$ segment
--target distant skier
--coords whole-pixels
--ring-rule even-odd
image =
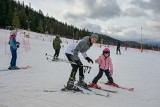
[[[10,49],[12,56],[9,68],[7,68],[11,70],[15,69],[19,69],[20,68],[16,66],[17,54],[17,48],[19,48],[20,43],[16,41],[16,38],[17,32],[18,31],[15,30],[11,31],[11,36],[10,34],[9,41]]]
[[[120,46],[120,42],[118,42],[117,45],[116,54],[120,53],[118,54],[121,55]]]
[[[75,90],[75,91],[79,90],[79,88],[75,86],[74,85],[75,78],[78,68],[79,70],[79,80],[77,84],[77,85],[87,87],[89,86],[84,82],[83,66],[83,65],[78,55],[80,52],[84,58],[90,63],[90,62],[93,63],[92,59],[89,58],[86,53],[93,44],[94,42],[95,44],[98,39],[98,35],[96,34],[92,34],[90,38],[90,36],[87,36],[83,38],[76,43],[73,43],[68,46],[66,50],[66,52],[65,52],[67,57],[70,62],[75,62],[77,64],[73,64],[71,63],[72,69],[69,79],[67,83],[67,87],[65,87],[69,90]]]
[[[60,35],[57,35],[55,39],[54,38],[52,45],[53,43],[53,47],[55,51],[55,53],[53,59],[53,60],[58,59],[60,51],[61,45],[60,45],[62,42],[60,38]]]
[[[126,43],[125,47],[125,51],[127,51],[128,45],[127,41]]]
[[[102,55],[100,55],[98,59],[95,60],[95,62],[99,64],[99,72],[95,78],[93,80],[91,84],[88,85],[91,87],[97,88],[101,88],[101,87],[97,85],[98,80],[103,76],[103,73],[105,73],[106,77],[107,75],[108,81],[106,84],[114,86],[118,86],[119,85],[115,84],[112,77],[113,73],[113,67],[112,60],[110,56],[110,50],[107,48],[106,47],[103,51]]]

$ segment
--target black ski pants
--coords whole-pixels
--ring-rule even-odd
[[[117,47],[116,52],[117,55],[118,53],[121,54],[120,47]]]
[[[60,50],[61,49],[55,49],[54,59],[56,56],[58,58]]]
[[[113,83],[113,79],[109,71],[109,69],[105,70],[101,69],[99,69],[99,73],[97,75],[93,80],[92,83],[97,83],[99,79],[103,76],[103,74],[104,72],[107,77],[109,82],[112,83]]]
[[[83,68],[84,67],[79,67],[79,66],[75,64],[71,64],[72,68],[71,74],[70,75],[70,79],[75,80],[75,78],[78,68],[79,70],[79,77],[83,77],[82,78],[84,77]],[[74,57],[73,59],[73,55],[69,54],[66,53],[66,55],[67,59],[71,62],[75,62]]]

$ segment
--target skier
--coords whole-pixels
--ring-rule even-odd
[[[90,61],[93,65],[93,60],[88,57],[86,53],[92,45],[94,42],[95,44],[98,39],[98,35],[93,33],[93,34],[90,35],[92,36],[87,36],[83,38],[76,43],[73,43],[68,46],[65,53],[67,57],[70,62],[75,62],[77,64],[73,64],[71,63],[72,69],[69,79],[67,83],[67,87],[65,87],[69,90],[75,90],[75,91],[79,90],[79,88],[75,86],[74,85],[75,78],[78,68],[79,70],[79,80],[77,84],[77,85],[85,87],[89,87],[88,86],[84,81],[83,66],[83,65],[78,55],[80,52],[84,58],[90,63]]]
[[[106,84],[108,85],[117,86],[119,85],[115,84],[112,77],[113,73],[113,67],[112,60],[110,56],[110,50],[107,48],[106,47],[103,51],[102,55],[100,55],[98,59],[95,60],[95,62],[99,64],[99,71],[98,75],[94,78],[91,84],[88,85],[91,87],[97,88],[101,88],[101,87],[97,85],[98,80],[103,76],[103,73],[105,73],[106,77],[107,75],[108,81]]]
[[[61,45],[60,45],[62,42],[59,35],[57,35],[55,39],[54,38],[52,45],[53,43],[53,47],[55,51],[55,53],[53,59],[53,60],[57,59],[58,60],[59,53],[60,51]]]
[[[117,45],[116,53],[117,55],[119,51],[119,55],[121,55],[120,46],[120,42],[118,42]]]
[[[11,70],[18,69],[20,68],[16,66],[17,54],[17,48],[19,48],[20,43],[16,41],[16,39],[17,31],[15,30],[14,29],[11,33],[10,38],[9,36],[9,41],[10,49],[12,56],[9,68],[7,69]]]

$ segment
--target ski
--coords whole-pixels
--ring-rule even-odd
[[[60,62],[58,61],[64,62],[68,60],[62,58],[54,59],[48,57],[45,59],[55,62]]]
[[[117,93],[119,91],[115,91],[102,88],[97,88],[91,87],[91,88],[104,91],[107,92],[113,93]]]
[[[77,86],[83,88],[83,89],[93,92],[93,90],[92,89],[98,89],[98,88],[94,88],[94,87],[87,86],[85,87],[85,86],[80,86],[80,85],[78,85],[78,83],[77,84],[75,84]],[[110,93],[117,93],[117,91],[109,90],[107,89],[100,88],[99,90],[106,91],[106,92],[110,92]],[[91,89],[91,88],[93,88]]]
[[[91,91],[92,93],[92,91],[89,86],[86,86],[78,85],[78,83],[76,84],[75,85],[88,91]]]
[[[116,87],[118,88],[130,91],[134,91],[134,88],[130,88],[124,87],[119,85],[119,86]],[[99,82],[106,85],[107,85],[105,82]],[[109,86],[115,87],[117,86],[108,85]]]
[[[83,92],[83,90],[78,88],[79,87],[74,86],[73,89],[67,89],[67,87],[65,85],[64,88],[61,89],[61,91],[65,91],[66,93],[66,91],[79,92]]]
[[[71,92],[75,93],[78,92],[82,93],[84,91],[80,89],[76,90],[71,89],[73,90],[71,90],[67,89],[65,85],[61,90],[43,90],[43,92]]]
[[[45,92],[57,92],[59,91],[49,90],[42,90]]]
[[[75,85],[78,86],[78,87],[86,90],[92,93],[93,94],[101,96],[103,96],[107,97],[111,94],[108,93],[105,95],[95,92],[91,89],[90,88],[89,86],[85,87],[86,86],[81,86],[77,84]]]
[[[7,68],[3,69],[0,69],[0,71],[11,71],[15,70],[28,69],[33,67],[28,65],[27,66],[21,67],[18,68],[20,69],[13,69],[11,70]]]
[[[82,88],[80,90],[82,90],[82,91],[73,91],[73,90],[69,90],[67,89],[67,90],[63,90],[63,91],[68,92],[69,91],[70,92],[76,93],[79,92],[83,94],[86,94],[86,95],[97,95],[97,96],[109,97],[111,95],[108,93],[105,96],[104,94],[100,94],[100,93],[98,93],[86,88],[88,88],[80,87],[80,86],[77,87]],[[84,92],[83,89],[88,90],[89,92]],[[62,90],[61,90],[62,91]]]
[[[106,95],[95,92],[87,90],[90,92],[84,92],[83,89],[85,88],[79,87],[79,90],[78,91],[72,90],[68,90],[65,85],[64,88],[63,88],[60,90],[55,91],[57,90],[43,90],[43,92],[65,92],[78,93],[89,95],[95,95],[99,96],[108,97],[111,95],[108,93]],[[81,88],[81,89],[80,90],[80,88]]]

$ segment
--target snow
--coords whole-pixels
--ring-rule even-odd
[[[150,51],[145,51],[142,53],[137,49],[128,48],[127,52],[122,46],[121,50],[123,55],[118,55],[115,53],[116,47],[114,46],[110,46],[112,61],[113,59],[114,72],[113,77],[114,81],[122,86],[127,87],[132,87],[135,89],[133,92],[103,85],[104,84],[99,83],[108,81],[105,75],[99,80],[98,84],[105,89],[114,90],[118,91],[118,93],[110,93],[109,97],[98,96],[93,94],[88,95],[79,93],[63,92],[59,91],[67,82],[71,71],[71,67],[69,63],[63,62],[53,62],[46,59],[45,53],[52,55],[55,53],[52,47],[52,37],[48,35],[40,34],[32,32],[29,32],[30,38],[24,38],[23,30],[19,30],[17,40],[21,43],[21,47],[17,51],[18,55],[17,64],[18,67],[29,65],[33,68],[23,70],[9,71],[0,71],[0,107],[107,107],[160,107],[160,77],[160,68],[159,64],[160,60],[160,52]],[[8,44],[8,39],[10,31],[6,30],[0,29],[0,69],[8,68],[10,61],[11,57]],[[85,76],[85,80],[87,83],[91,82],[98,72],[98,65],[94,63],[95,64],[89,64],[81,55],[80,56],[84,65],[92,66],[92,68],[89,74],[86,71]],[[94,44],[87,53],[89,57],[95,60],[101,53],[104,47],[104,46],[100,48],[97,44]],[[62,38],[64,49],[62,46],[60,53],[60,58],[66,58],[64,52],[68,44],[66,44],[66,40],[68,40],[69,44],[73,41],[63,38]],[[106,95],[108,93],[98,90],[93,90],[99,93]],[[57,91],[59,92],[44,92],[44,90],[50,90]],[[78,73],[77,71],[76,79],[78,80]],[[89,91],[84,90],[85,92]]]

